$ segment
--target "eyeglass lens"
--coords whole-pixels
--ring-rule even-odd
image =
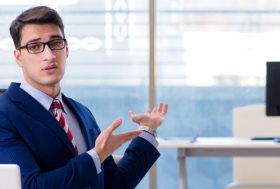
[[[42,43],[44,42],[39,42],[27,44],[27,46],[26,47],[29,53],[39,53],[44,51],[45,47],[45,45],[48,45],[51,50],[60,50],[64,48],[66,43],[65,40],[66,39],[54,39],[56,40],[52,40],[48,42]]]

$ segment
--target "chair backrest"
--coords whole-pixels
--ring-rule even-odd
[[[21,189],[21,184],[20,169],[18,165],[14,164],[0,164],[0,189]]]
[[[265,104],[257,104],[248,106],[235,108],[233,111],[233,137],[242,137],[275,136],[280,136],[280,117],[267,117],[265,113]],[[235,181],[246,182],[280,182],[280,176],[279,172],[280,166],[280,158],[234,158],[233,163],[233,176]]]

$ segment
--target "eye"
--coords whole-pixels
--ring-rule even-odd
[[[57,39],[59,40],[54,40],[50,42],[50,46],[54,49],[56,49],[60,48],[64,46],[64,41],[61,39]]]
[[[31,43],[33,44],[28,44],[27,47],[29,51],[36,52],[40,50],[42,46],[42,43]]]

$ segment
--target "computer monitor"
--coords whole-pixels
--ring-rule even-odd
[[[269,116],[280,116],[280,62],[267,62],[266,84],[266,115]]]
[[[4,93],[5,91],[5,89],[0,89],[0,94]]]

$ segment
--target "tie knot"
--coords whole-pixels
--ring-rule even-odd
[[[53,108],[56,109],[61,109],[60,101],[58,99],[54,99],[52,105],[53,103]]]

